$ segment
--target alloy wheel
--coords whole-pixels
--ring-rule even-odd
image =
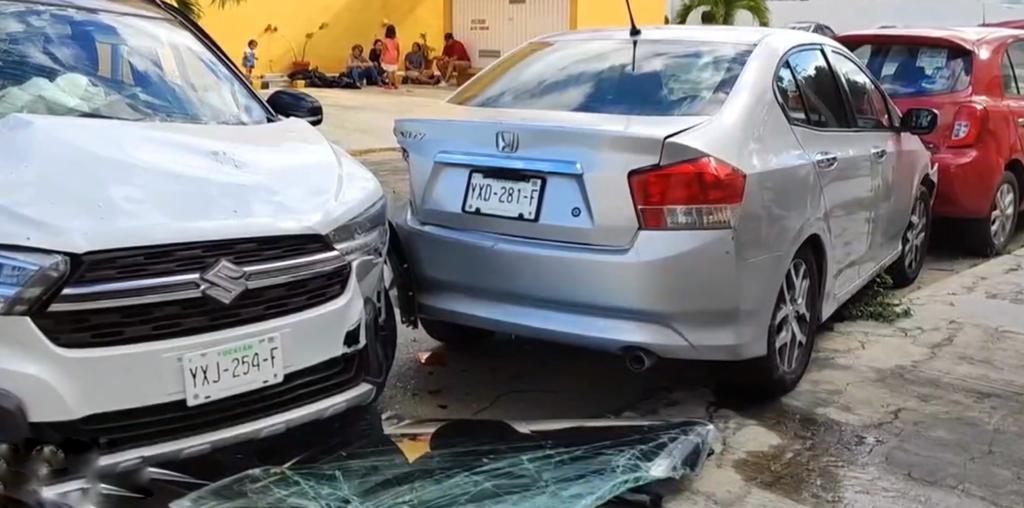
[[[914,274],[919,267],[924,256],[924,244],[927,237],[928,227],[928,213],[926,201],[919,199],[915,202],[910,219],[910,222],[904,235],[903,243],[904,255],[904,265],[908,273]]]
[[[775,354],[780,369],[787,373],[799,370],[803,354],[808,347],[811,322],[811,314],[808,299],[811,280],[810,269],[804,260],[797,258],[790,263],[778,297],[773,322],[772,333],[774,334]]]
[[[1010,183],[1002,183],[997,191],[990,218],[990,231],[993,244],[997,246],[1003,245],[1012,233],[1017,204],[1016,194],[1013,187]]]

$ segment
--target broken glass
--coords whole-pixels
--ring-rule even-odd
[[[656,481],[698,474],[718,435],[711,424],[695,420],[668,422],[581,421],[560,423],[544,422],[522,423],[495,421],[453,421],[433,424],[404,424],[388,431],[388,440],[368,449],[331,452],[311,464],[297,459],[294,464],[252,469],[201,489],[172,503],[173,508],[290,507],[411,507],[595,507]]]

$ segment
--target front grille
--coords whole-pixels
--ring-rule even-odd
[[[101,282],[105,283],[126,280],[159,277],[206,270],[222,258],[239,265],[276,261],[329,251],[330,247],[321,236],[289,236],[159,246],[95,252],[82,255],[81,265],[72,276],[68,283],[80,284]]]
[[[313,308],[331,301],[343,294],[351,271],[350,265],[346,264],[331,272],[312,278],[247,291],[227,305],[206,297],[140,305],[77,311],[45,312],[33,318],[36,325],[55,345],[67,348],[105,347],[149,342],[202,334],[260,322],[289,315]]]
[[[33,435],[40,441],[55,443],[88,443],[102,453],[110,453],[226,428],[284,412],[316,402],[341,393],[358,385],[363,379],[363,352],[338,357],[304,369],[288,373],[282,383],[190,408],[182,401],[91,415],[75,421],[34,424]],[[360,327],[356,327],[349,334],[359,334]]]
[[[352,268],[321,236],[291,236],[158,246],[88,253],[81,257],[66,286],[47,309],[33,314],[34,324],[56,345],[68,348],[107,347],[142,343],[209,333],[286,316],[327,303],[343,294]],[[201,275],[224,260],[244,271],[242,287],[234,289],[228,304],[206,295]]]

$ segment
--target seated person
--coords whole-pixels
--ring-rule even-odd
[[[373,64],[363,55],[364,49],[361,44],[357,44],[352,47],[350,55],[348,59],[347,69],[349,77],[359,86],[368,85],[372,86],[379,84],[379,76]]]
[[[460,75],[469,70],[471,66],[471,60],[467,50],[462,42],[455,39],[452,33],[446,33],[444,37],[445,41],[445,45],[443,49],[442,55],[437,64],[442,80],[447,83],[454,76],[458,84]]]
[[[411,50],[405,57],[405,75],[408,83],[433,85],[438,83],[440,79],[432,70],[428,68],[426,59],[420,43],[413,43]]]
[[[378,85],[383,86],[388,85],[387,80],[387,74],[384,70],[382,63],[383,49],[384,45],[382,39],[376,39],[373,44],[368,57],[375,71],[378,78]]]

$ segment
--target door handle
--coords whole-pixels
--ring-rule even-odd
[[[871,156],[873,161],[879,162],[883,161],[887,158],[888,154],[887,149],[883,148],[875,148],[871,150]]]
[[[839,162],[839,158],[837,154],[830,152],[819,152],[815,155],[814,160],[815,164],[818,169],[824,171],[830,171],[836,168]]]

